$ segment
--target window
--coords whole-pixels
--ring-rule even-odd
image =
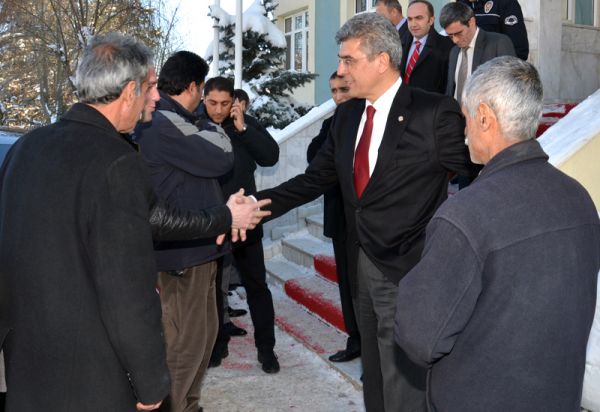
[[[356,14],[369,11],[370,12],[374,11],[377,0],[355,0],[355,12]]]
[[[563,19],[568,20],[576,24],[593,26],[600,23],[596,16],[598,13],[598,9],[600,5],[600,0],[563,0]]]
[[[284,27],[287,46],[285,67],[288,69],[304,72],[308,70],[308,28],[309,24],[308,17],[308,13],[307,11],[285,18],[284,23]]]

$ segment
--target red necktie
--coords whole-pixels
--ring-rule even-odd
[[[405,81],[408,85],[410,76],[419,57],[420,53],[419,50],[421,44],[419,40],[415,41],[415,47],[413,53],[410,58],[409,62],[406,69],[405,77]]]
[[[367,118],[358,144],[355,152],[354,167],[354,184],[357,197],[360,198],[370,178],[369,167],[369,149],[373,126],[373,117],[375,113],[375,108],[370,104],[367,108]]]

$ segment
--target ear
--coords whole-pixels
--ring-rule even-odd
[[[377,57],[379,64],[379,73],[383,73],[389,69],[390,67],[391,59],[388,53],[382,52]]]
[[[491,129],[495,129],[497,125],[497,118],[495,113],[489,105],[485,103],[480,103],[477,110],[477,120],[480,124],[481,129],[484,131],[488,131]]]
[[[126,104],[132,106],[136,98],[136,82],[132,80],[133,81],[129,81],[123,89],[121,96]]]
[[[193,81],[191,82],[190,82],[186,88],[186,90],[190,93],[194,93],[197,88],[197,84]]]

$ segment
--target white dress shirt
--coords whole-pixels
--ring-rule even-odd
[[[394,99],[402,83],[400,75],[398,80],[373,103],[365,100],[365,106],[358,129],[355,141],[355,151],[358,144],[367,118],[366,111],[367,106],[373,105],[376,111],[373,120],[373,126],[369,150],[369,176],[371,176],[375,167],[378,157],[378,151],[382,141],[386,126],[387,119]]]
[[[409,50],[409,51],[406,63],[405,69],[407,68],[409,64],[414,51],[416,47],[416,41],[420,42],[419,52],[419,56],[422,51],[426,43],[428,36],[428,34],[419,39],[413,38],[413,41]]]

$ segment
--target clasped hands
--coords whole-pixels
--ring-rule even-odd
[[[259,222],[265,217],[270,215],[271,211],[265,211],[259,209],[272,203],[269,198],[258,201],[251,197],[244,196],[244,189],[240,189],[237,193],[231,195],[225,205],[230,209],[232,217],[231,234],[231,239],[234,243],[239,240],[246,241],[246,234],[247,230],[254,229]],[[226,234],[222,234],[217,237],[217,244],[221,245],[224,242]]]

